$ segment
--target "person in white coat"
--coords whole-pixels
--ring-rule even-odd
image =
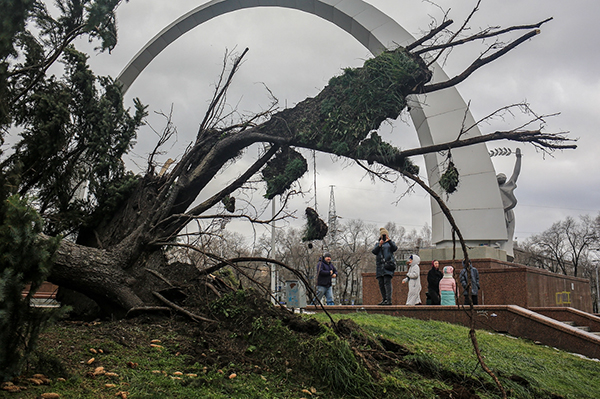
[[[408,295],[406,305],[414,305],[421,304],[420,292],[421,292],[420,266],[419,265],[420,261],[420,257],[414,254],[410,256],[410,257],[407,263],[409,267],[406,277],[402,281],[403,284],[408,284]]]

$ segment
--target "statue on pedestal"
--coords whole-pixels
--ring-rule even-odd
[[[505,250],[510,261],[514,258],[513,247],[513,239],[515,228],[515,219],[513,209],[517,205],[517,200],[514,194],[514,191],[517,187],[516,182],[520,173],[522,156],[520,148],[516,148],[516,160],[512,176],[508,180],[504,173],[497,174],[497,180],[504,209],[507,232],[507,241],[501,247],[501,249]]]

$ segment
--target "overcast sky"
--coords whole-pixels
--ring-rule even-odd
[[[600,164],[598,127],[600,123],[600,48],[598,44],[600,4],[597,0],[484,0],[471,24],[472,28],[531,24],[553,16],[553,21],[543,25],[541,34],[476,73],[457,87],[477,120],[505,105],[526,101],[540,114],[561,113],[547,120],[546,132],[570,132],[570,137],[578,138],[578,149],[555,153],[545,157],[530,146],[521,146],[523,157],[522,171],[518,181],[515,237],[520,241],[549,227],[566,216],[597,215],[600,210]],[[291,106],[318,93],[332,76],[339,75],[342,68],[359,66],[371,55],[352,36],[320,18],[300,11],[270,7],[236,11],[210,20],[184,35],[159,55],[136,80],[125,97],[128,105],[134,96],[150,106],[148,110],[168,113],[172,105],[179,138],[163,159],[177,157],[194,137],[221,68],[225,50],[250,50],[229,94],[229,102],[243,112],[256,112],[269,106],[267,86],[279,100],[281,106]],[[431,223],[429,198],[419,189],[397,201],[407,188],[402,182],[395,186],[372,182],[355,166],[322,155],[317,158],[317,208],[326,221],[329,204],[330,185],[335,185],[336,214],[344,219],[360,219],[379,226],[392,221],[411,231]],[[131,0],[122,4],[118,12],[119,44],[112,54],[92,55],[90,61],[97,74],[117,76],[130,60],[152,37],[177,18],[205,2],[201,0]],[[367,0],[417,37],[427,29],[433,18],[442,20],[441,8],[420,0]],[[419,146],[418,140],[409,118],[405,116],[386,128],[386,137],[403,148]],[[309,158],[310,171],[300,182],[307,195],[291,205],[300,218],[291,224],[300,228],[305,206],[314,206],[314,172]],[[474,46],[452,52],[443,68],[449,76],[459,73],[482,48]],[[476,1],[458,0],[437,0],[437,5],[450,12],[456,28],[470,12]],[[132,161],[142,166],[157,137],[150,129],[142,128]],[[510,175],[515,160],[514,156],[493,158],[496,171]],[[482,133],[513,127],[519,122],[508,119],[481,126]],[[262,191],[246,197],[260,207],[268,206],[261,199]],[[489,143],[488,148],[507,147],[514,150],[518,144],[507,142]],[[161,118],[151,114],[149,120],[158,130],[164,125]],[[218,183],[235,175],[232,169]],[[248,156],[255,155],[257,149],[250,149]]]

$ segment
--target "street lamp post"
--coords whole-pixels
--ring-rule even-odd
[[[271,263],[270,267],[271,287],[271,300],[273,304],[276,304],[277,287],[276,270],[275,264]],[[275,215],[276,210],[275,197],[270,201],[272,201],[272,224],[271,229],[272,227],[271,234],[271,258],[274,259],[275,257]]]

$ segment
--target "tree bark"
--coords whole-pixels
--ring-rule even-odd
[[[83,293],[97,302],[104,311],[122,317],[128,309],[144,306],[143,302],[133,289],[136,283],[136,278],[122,269],[126,264],[122,251],[109,250],[87,247],[63,240],[56,254],[55,265],[49,278],[51,282],[65,288],[71,289]]]

